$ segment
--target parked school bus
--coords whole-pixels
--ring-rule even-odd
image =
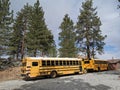
[[[27,57],[23,59],[22,62],[22,67],[21,69],[22,75],[26,77],[27,78],[32,78],[42,76],[49,76],[53,78],[57,77],[59,75],[71,74],[78,73],[82,73],[82,60],[77,58],[45,58],[39,57],[41,58],[35,57]]]
[[[82,72],[87,73],[89,71],[101,71],[108,70],[108,62],[103,60],[96,59],[92,59],[88,60],[89,59],[84,59],[82,60],[83,62],[83,67],[84,71]]]

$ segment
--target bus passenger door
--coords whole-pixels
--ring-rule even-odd
[[[35,77],[39,76],[39,62],[38,61],[34,61],[33,60],[31,69],[31,73],[30,77]]]

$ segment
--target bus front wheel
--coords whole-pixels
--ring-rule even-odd
[[[87,69],[84,69],[84,70],[85,75],[88,71]]]
[[[56,71],[52,71],[50,75],[51,78],[53,78],[57,77],[57,72]]]

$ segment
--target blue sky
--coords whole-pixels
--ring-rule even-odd
[[[120,10],[117,9],[118,2],[116,1],[118,0],[93,0],[93,3],[94,7],[97,7],[98,16],[99,16],[102,22],[101,30],[103,35],[107,35],[107,37],[105,41],[106,45],[105,46],[104,54],[102,55],[98,55],[96,56],[102,59],[111,59],[112,57],[115,58],[120,58]],[[80,12],[81,5],[84,0],[40,0],[41,5],[45,13],[45,18],[46,24],[47,24],[49,29],[53,31],[52,32],[54,35],[57,46],[58,46],[58,34],[60,30],[59,29],[60,23],[61,23],[63,18],[65,14],[69,14],[70,18],[74,21],[75,24],[77,22],[77,18],[80,13],[79,10]],[[13,11],[15,12],[19,11],[26,3],[28,3],[32,5],[37,1],[35,0],[10,0],[11,2],[11,9],[15,10]]]

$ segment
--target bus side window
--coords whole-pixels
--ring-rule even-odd
[[[67,61],[67,65],[70,65],[69,61]]]
[[[63,61],[63,65],[65,66],[66,65],[66,61]]]
[[[78,61],[76,61],[76,65],[78,65]]]
[[[73,65],[72,62],[73,61],[70,61],[70,65]]]
[[[38,66],[38,62],[32,62],[32,66]]]
[[[53,60],[52,62],[51,60],[51,66],[54,66],[55,65]]]
[[[58,61],[55,61],[56,66],[60,65],[59,64]]]
[[[75,61],[73,61],[73,65],[75,65]]]
[[[88,61],[84,61],[85,64],[91,63]]]
[[[46,66],[46,61],[42,61],[42,66]]]
[[[48,59],[47,64],[47,66],[50,66],[50,61]]]
[[[62,61],[60,61],[60,66],[62,66]]]

